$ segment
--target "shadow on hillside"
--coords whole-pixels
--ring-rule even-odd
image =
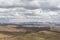
[[[28,31],[24,32],[16,32],[4,31],[0,31],[0,33],[10,35],[18,35],[30,33],[36,31],[36,32],[44,30],[50,30],[50,28],[48,27],[24,27],[20,25],[17,27],[13,27],[17,29],[16,30],[20,29],[24,29]],[[8,26],[7,24],[6,26]],[[3,24],[3,26],[4,26],[4,25]],[[29,26],[29,25],[28,24],[28,26]]]
[[[50,27],[27,27],[19,26],[21,27],[16,27],[16,29],[21,29],[30,30],[35,31],[40,30],[38,31],[45,30],[50,30]]]
[[[12,35],[20,35],[25,33],[23,32],[16,32],[4,31],[0,31],[1,34]]]
[[[25,29],[27,31],[25,32],[16,32],[4,31],[0,31],[0,33],[4,34],[13,35],[17,35],[30,33],[36,31],[36,32],[44,30],[50,30],[50,28],[48,27],[13,27],[16,28],[18,30],[19,29]],[[24,31],[25,30],[23,30],[23,31]]]

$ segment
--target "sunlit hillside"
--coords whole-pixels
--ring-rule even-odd
[[[57,39],[60,40],[60,33],[59,32],[49,31],[49,30],[35,30],[35,29],[39,29],[39,28],[32,27],[34,30],[26,30],[30,28],[31,29],[30,27],[29,28],[26,27],[26,28],[23,27],[22,29],[21,27],[8,27],[8,26],[0,26],[0,40],[57,40]],[[35,29],[34,28],[35,28]]]
[[[30,31],[32,32],[29,31],[21,33],[23,32],[5,32],[1,31],[0,34],[0,40],[58,40],[56,39],[60,40],[60,33],[48,31]]]

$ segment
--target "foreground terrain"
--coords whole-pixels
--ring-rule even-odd
[[[0,40],[60,40],[60,33],[58,32],[45,31],[32,31],[20,32],[12,32],[4,31],[0,31]]]
[[[35,27],[14,27],[10,26],[12,27],[8,26],[0,26],[0,40],[60,40],[60,33],[59,32],[55,32],[48,30],[49,28],[46,29],[46,27],[39,28]]]

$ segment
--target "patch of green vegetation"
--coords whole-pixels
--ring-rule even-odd
[[[22,32],[0,32],[0,34],[2,34],[11,36],[12,37],[0,38],[0,40],[60,40],[60,33],[48,31],[28,31],[24,33]],[[2,36],[3,35],[1,35],[1,36]]]

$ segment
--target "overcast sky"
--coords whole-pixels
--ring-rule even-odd
[[[60,22],[60,0],[0,0],[0,21],[1,23],[10,22]]]

